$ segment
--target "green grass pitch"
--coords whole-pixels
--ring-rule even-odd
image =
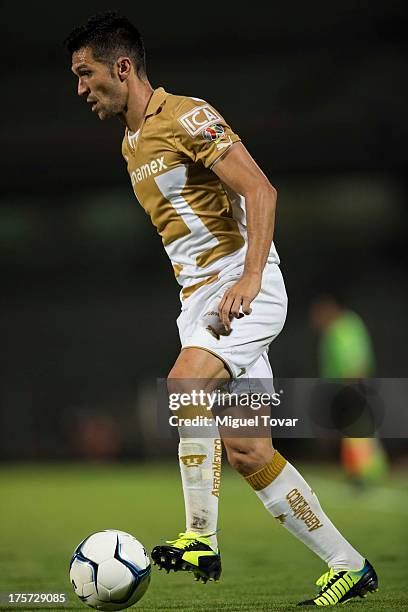
[[[148,551],[162,540],[173,538],[184,528],[184,510],[177,462],[161,464],[95,465],[91,464],[7,466],[0,467],[0,523],[1,527],[0,564],[0,592],[69,592],[69,603],[56,609],[74,610],[87,609],[73,594],[68,577],[68,566],[71,554],[78,542],[90,533],[108,528],[115,528],[129,532],[142,541]],[[166,574],[153,567],[151,584],[145,597],[133,608],[142,612],[175,610],[179,612],[213,610],[243,611],[262,610],[271,612],[293,610],[298,601],[313,594],[315,579],[326,570],[322,563],[268,514],[253,492],[239,476],[227,468],[224,472],[221,490],[219,538],[223,564],[223,575],[220,583],[196,584],[190,574]],[[408,491],[404,486],[404,474],[395,475],[380,488],[357,495],[343,482],[341,473],[333,467],[302,466],[302,472],[318,495],[324,509],[343,533],[376,567],[380,582],[380,592],[349,604],[352,610],[408,611]],[[22,609],[3,605],[3,609]]]

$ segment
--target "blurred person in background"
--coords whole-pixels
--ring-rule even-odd
[[[366,378],[374,375],[375,369],[375,357],[371,337],[366,325],[359,315],[341,303],[339,299],[330,294],[319,296],[313,300],[310,310],[310,319],[313,329],[319,333],[320,339],[318,352],[319,374],[321,378],[342,379],[353,379]],[[349,480],[356,488],[360,489],[383,478],[387,473],[388,464],[384,449],[377,438],[345,437],[341,439],[341,462]]]

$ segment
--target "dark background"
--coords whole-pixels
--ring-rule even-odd
[[[278,190],[276,242],[289,295],[289,311],[285,329],[269,351],[274,371],[281,376],[317,376],[317,338],[309,325],[309,301],[321,291],[332,290],[364,318],[372,335],[377,358],[377,377],[406,377],[407,329],[406,235],[407,207],[407,25],[404,1],[336,2],[291,2],[268,5],[254,1],[239,9],[235,3],[185,3],[167,4],[86,2],[63,5],[47,2],[24,6],[9,3],[2,8],[0,259],[2,298],[0,307],[1,371],[0,403],[1,458],[136,457],[154,453],[147,441],[149,408],[155,401],[155,378],[166,375],[178,353],[179,343],[175,320],[179,310],[178,287],[158,236],[134,197],[120,151],[123,129],[119,122],[100,123],[76,94],[76,84],[62,41],[71,29],[94,13],[115,8],[130,18],[140,29],[146,42],[148,75],[153,87],[164,86],[168,91],[207,99],[224,115]]]

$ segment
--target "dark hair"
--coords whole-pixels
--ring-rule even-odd
[[[96,60],[112,66],[119,55],[127,55],[134,63],[136,71],[139,76],[146,76],[145,50],[143,41],[137,28],[126,18],[114,12],[108,12],[91,16],[85,24],[75,28],[64,41],[65,46],[70,54],[84,47],[90,47]]]

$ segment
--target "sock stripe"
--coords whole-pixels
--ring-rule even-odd
[[[276,450],[275,450],[273,458],[271,462],[253,474],[245,477],[247,481],[254,490],[259,491],[263,489],[273,482],[281,472],[287,463],[285,458]]]
[[[185,418],[191,419],[197,416],[209,417],[210,419],[212,416],[212,412],[208,410],[206,405],[197,404],[197,405],[180,406],[180,408],[172,414],[182,419],[187,419]],[[199,431],[197,428],[197,432]]]

